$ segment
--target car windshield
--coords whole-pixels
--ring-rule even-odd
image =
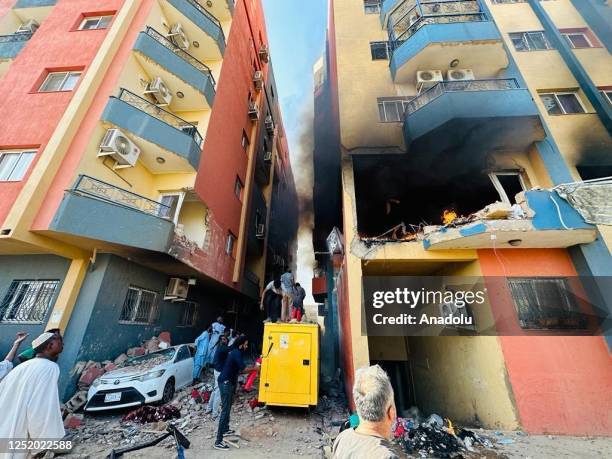
[[[174,356],[176,351],[175,347],[166,349],[141,356],[131,358],[125,361],[120,367],[144,367],[151,368],[172,359]]]

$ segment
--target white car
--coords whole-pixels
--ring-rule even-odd
[[[116,369],[106,373],[95,380],[89,388],[85,410],[89,412],[128,407],[157,402],[166,403],[172,400],[175,390],[188,385],[192,383],[192,378],[195,349],[192,344],[183,344],[129,359]]]

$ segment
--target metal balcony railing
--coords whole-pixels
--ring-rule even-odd
[[[191,136],[198,146],[203,146],[203,139],[199,133],[196,126],[169,112],[124,88],[122,88],[117,98],[125,102],[143,112],[173,127],[182,132]]]
[[[27,41],[31,38],[33,34],[29,32],[18,32],[20,33],[16,33],[9,35],[1,35],[0,38],[0,43],[5,43],[20,42]]]
[[[198,0],[186,0],[190,3],[203,14],[214,23],[219,27],[223,41],[224,41],[225,44],[225,36],[220,21],[200,4]]]
[[[86,175],[80,175],[77,180],[71,191],[91,197],[117,205],[124,206],[133,209],[158,217],[169,219],[171,218],[171,208],[166,205],[137,194]]]
[[[389,39],[392,49],[396,48],[413,35],[423,26],[431,24],[439,24],[463,22],[486,21],[488,19],[477,0],[439,0],[435,1],[425,0],[406,0],[391,12],[388,24]]]
[[[204,74],[208,76],[214,86],[216,86],[216,82],[209,67],[185,51],[176,46],[175,44],[166,37],[151,27],[147,26],[145,33],[153,38],[165,47],[170,50]]]
[[[518,89],[520,88],[517,80],[513,78],[507,79],[489,79],[479,80],[457,81],[446,81],[438,83],[434,86],[428,89],[405,104],[404,119],[410,115],[431,102],[445,93],[450,92],[476,91],[505,90]]]

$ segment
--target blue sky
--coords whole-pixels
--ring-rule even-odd
[[[291,148],[295,146],[301,131],[300,117],[307,103],[311,105],[313,96],[312,77],[312,67],[323,51],[327,22],[327,0],[263,0],[264,9],[273,65],[285,127]]]

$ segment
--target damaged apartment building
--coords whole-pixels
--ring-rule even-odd
[[[550,305],[578,313],[580,307],[563,292],[580,276],[603,316],[610,316],[612,292],[605,276],[612,276],[612,215],[609,204],[612,170],[612,46],[610,5],[594,0],[507,1],[503,0],[330,0],[328,32],[324,56],[315,68],[315,225],[314,240],[319,268],[313,282],[313,294],[335,318],[325,318],[336,329],[338,361],[349,389],[356,368],[379,362],[391,375],[400,414],[415,404],[425,413],[438,413],[460,422],[477,423],[489,428],[522,429],[532,433],[612,434],[609,391],[612,380],[610,336],[571,336],[554,326],[574,326],[548,314]],[[378,276],[475,276],[504,281],[489,285],[491,317],[503,317],[508,327],[500,336],[406,337],[368,337],[363,328],[364,279]]]
[[[265,279],[291,265],[297,222],[297,200],[273,74],[261,1],[241,0],[3,0],[0,5],[0,273],[0,349],[8,348],[17,331],[26,331],[33,337],[47,329],[59,327],[65,335],[65,348],[60,358],[62,399],[74,392],[73,368],[78,361],[109,359],[161,332],[170,332],[173,345],[192,341],[220,314],[229,327],[259,334],[258,299]]]

